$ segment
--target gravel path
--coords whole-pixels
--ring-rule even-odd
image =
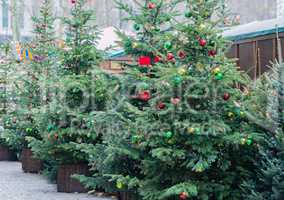
[[[39,175],[28,174],[24,174],[21,169],[21,164],[17,162],[0,162],[0,200],[107,200],[107,198],[100,198],[92,196],[85,194],[74,194],[56,193],[56,185],[48,183],[48,181],[43,177]]]

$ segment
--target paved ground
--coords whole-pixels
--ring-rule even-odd
[[[92,196],[85,194],[74,194],[56,193],[56,185],[52,184],[49,184],[47,180],[43,177],[39,175],[28,174],[24,174],[21,169],[21,164],[17,162],[0,162],[0,200],[108,200],[105,198],[100,198]]]

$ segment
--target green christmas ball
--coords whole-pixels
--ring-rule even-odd
[[[31,128],[26,128],[26,132],[29,133],[30,133],[34,130]]]
[[[188,12],[185,13],[185,17],[189,18],[192,17],[192,13],[188,11]]]
[[[175,85],[179,85],[183,80],[181,76],[176,76],[173,78],[173,82]]]
[[[223,73],[219,72],[215,74],[215,79],[218,80],[222,80],[223,78]]]
[[[168,139],[171,139],[173,135],[174,134],[170,131],[168,131],[164,133],[164,137]]]
[[[136,31],[139,31],[141,29],[141,25],[137,24],[133,24],[135,25],[133,26]]]
[[[249,145],[253,144],[253,140],[249,138],[248,140],[247,138],[247,145]]]
[[[170,50],[172,48],[172,44],[169,40],[168,42],[165,42],[164,47],[165,49]]]
[[[131,137],[132,144],[133,143],[138,143],[140,140],[140,136],[139,135],[135,135]]]
[[[49,124],[47,128],[48,132],[50,132],[54,129],[54,125],[50,124],[50,126]]]

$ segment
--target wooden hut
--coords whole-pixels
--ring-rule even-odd
[[[271,62],[273,62],[278,58],[277,43],[277,32],[281,41],[282,47],[284,47],[284,19],[271,19],[273,20],[258,21],[243,25],[236,26],[227,30],[223,33],[225,37],[231,40],[233,44],[227,55],[228,57],[233,58],[237,58],[237,64],[241,69],[245,71],[254,79],[255,79],[261,74],[269,70],[269,64],[271,67]],[[284,50],[282,56],[284,59]]]

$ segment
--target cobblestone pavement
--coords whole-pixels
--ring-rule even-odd
[[[0,200],[107,200],[107,198],[100,198],[85,194],[74,194],[56,193],[56,185],[48,183],[46,179],[40,175],[28,174],[24,174],[21,169],[21,164],[17,162],[0,162]]]

